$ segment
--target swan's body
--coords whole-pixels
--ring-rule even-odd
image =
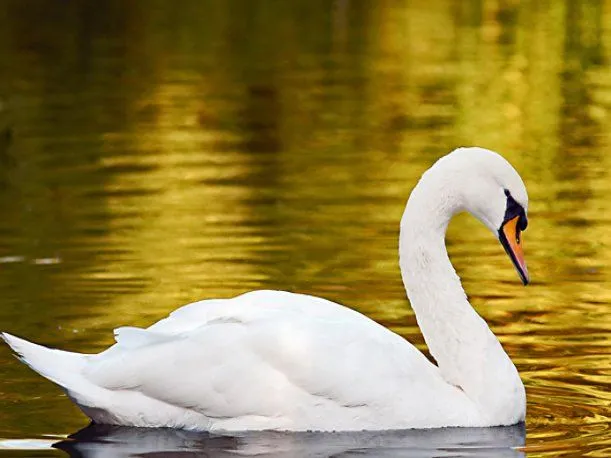
[[[423,177],[411,195],[401,225],[400,250],[402,276],[424,337],[438,366],[431,363],[407,341],[359,313],[325,299],[279,291],[253,291],[232,299],[208,300],[186,305],[147,329],[121,328],[115,332],[117,343],[98,355],[84,355],[45,348],[3,333],[3,337],[31,368],[63,387],[72,399],[96,422],[149,427],[158,426],[217,431],[260,430],[369,430],[455,426],[490,426],[515,424],[525,419],[525,392],[517,370],[482,318],[471,307],[445,252],[444,233],[452,215],[467,209],[494,230],[505,226],[509,211],[509,196],[521,208],[524,219],[528,196],[516,171],[498,154],[478,148],[456,150],[436,163]],[[491,195],[498,185],[500,194]]]

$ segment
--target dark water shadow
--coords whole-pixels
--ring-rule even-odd
[[[219,435],[167,429],[154,429],[91,425],[53,446],[73,457],[91,458],[120,457],[167,457],[181,458],[201,456],[212,457],[239,456],[273,456],[312,457],[346,456],[441,457],[521,457],[525,454],[515,448],[525,446],[525,426],[521,424],[509,427],[483,428],[450,428],[426,430],[412,430],[373,432],[327,433],[280,433],[276,432],[242,433],[234,435]]]

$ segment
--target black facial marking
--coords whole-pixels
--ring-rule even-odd
[[[515,200],[511,195],[510,191],[506,189],[504,191],[507,198],[506,211],[504,216],[503,225],[508,221],[519,215],[518,226],[518,230],[523,231],[527,228],[528,222],[524,208],[518,203]],[[519,237],[519,231],[517,236]]]

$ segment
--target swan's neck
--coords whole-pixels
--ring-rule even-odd
[[[484,415],[498,415],[509,406],[524,403],[523,386],[515,367],[483,319],[477,314],[468,301],[459,279],[448,257],[445,245],[445,235],[448,224],[453,215],[466,209],[459,194],[448,187],[449,179],[442,179],[434,174],[440,171],[433,169],[425,174],[411,195],[401,222],[400,245],[400,262],[403,281],[414,312],[431,354],[435,359],[446,381],[461,388],[478,406]]]

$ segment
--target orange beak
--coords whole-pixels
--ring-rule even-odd
[[[528,284],[530,280],[524,256],[521,234],[518,224],[520,217],[517,216],[504,223],[499,231],[499,238],[505,250],[511,259],[524,285]]]

